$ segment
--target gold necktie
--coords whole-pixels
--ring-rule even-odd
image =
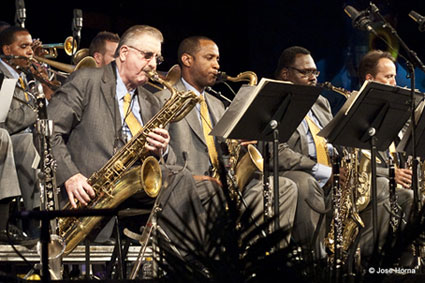
[[[317,161],[319,163],[328,166],[330,166],[329,155],[328,156],[327,144],[326,140],[324,138],[317,135],[320,130],[319,126],[308,116],[305,116],[307,123],[312,134],[316,149]]]
[[[212,124],[210,118],[207,105],[205,100],[203,96],[200,96],[201,100],[200,105],[200,111],[204,137],[206,141],[207,146],[210,159],[211,162],[214,168],[214,169],[218,169],[218,156],[217,151],[215,146],[214,137],[210,135],[209,134],[212,128]]]
[[[26,89],[26,87],[22,77],[19,77],[19,81],[22,88],[24,92],[26,101],[28,102],[29,101],[29,97],[27,92],[25,91]]]
[[[130,93],[128,93],[124,96],[123,101],[124,101],[123,106],[124,113],[125,117],[125,121],[132,135],[135,136],[142,127],[141,125],[133,113],[131,109],[129,111],[129,109],[131,102],[131,97]]]

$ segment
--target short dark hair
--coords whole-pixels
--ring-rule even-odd
[[[362,84],[365,80],[366,74],[370,74],[374,77],[377,73],[377,66],[379,62],[380,59],[385,58],[389,59],[390,60],[394,63],[395,63],[395,59],[391,54],[390,52],[379,50],[373,50],[365,54],[362,58],[359,64],[358,72],[359,78],[360,83]]]
[[[16,33],[21,32],[25,32],[29,33],[30,32],[26,29],[18,26],[11,26],[7,28],[0,33],[0,54],[3,54],[3,46],[12,44],[16,40],[15,35]]]
[[[177,51],[178,61],[179,65],[182,66],[182,62],[181,59],[182,55],[186,53],[192,55],[198,52],[200,48],[200,41],[202,40],[206,40],[213,41],[213,40],[205,36],[190,36],[192,37],[185,38],[180,44]]]
[[[119,43],[120,39],[119,35],[118,34],[106,31],[101,31],[93,38],[89,46],[89,56],[93,56],[95,52],[98,52],[104,54],[105,52],[105,41],[109,41]]]
[[[280,73],[281,72],[283,68],[287,68],[291,66],[295,61],[297,55],[299,54],[310,55],[311,53],[310,51],[303,47],[299,46],[293,46],[287,48],[283,50],[279,58],[276,70],[275,71],[274,75],[276,79],[279,79]]]

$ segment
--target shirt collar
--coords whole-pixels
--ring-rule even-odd
[[[123,99],[124,96],[128,93],[130,93],[131,96],[133,96],[135,89],[128,91],[119,74],[118,69],[116,66],[117,79],[116,82],[116,89],[117,97],[119,100]]]
[[[204,98],[205,96],[205,91],[201,91],[203,92],[201,93],[195,88],[186,81],[185,81],[183,77],[181,78],[183,83],[185,87],[188,91],[193,91],[197,96],[202,95]]]

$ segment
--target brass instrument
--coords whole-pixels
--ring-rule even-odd
[[[348,99],[350,96],[352,92],[349,91],[345,89],[340,87],[336,87],[334,86],[329,82],[326,82],[322,83],[317,83],[316,86],[328,89],[333,91],[342,95],[346,98]]]
[[[249,144],[247,148],[248,152],[240,159],[240,155],[241,145],[239,141],[232,139],[226,140],[229,151],[229,174],[227,180],[229,184],[229,190],[231,198],[238,200],[239,192],[242,192],[247,183],[252,179],[253,175],[256,170],[263,172],[263,157],[256,147],[251,144]],[[234,82],[247,81],[250,86],[256,85],[258,80],[257,75],[251,71],[247,71],[239,74],[235,77],[230,77],[224,72],[219,72],[218,77],[222,80],[226,80]]]
[[[364,186],[363,181],[370,185],[370,157],[368,160],[363,158],[359,165],[358,160],[359,149],[353,149],[351,152],[345,151],[344,157],[342,161],[341,167],[346,169],[347,175],[347,182],[343,184],[339,183],[339,175],[334,176],[335,182],[333,191],[334,213],[331,223],[330,230],[325,240],[325,245],[332,255],[339,257],[334,259],[331,255],[332,260],[336,260],[337,264],[341,264],[345,259],[348,254],[348,250],[358,234],[360,226],[364,227],[364,224],[358,213],[360,210],[356,201],[356,194],[360,191],[355,189]],[[366,192],[369,196],[368,198],[360,194],[357,199],[361,199],[362,206],[368,203],[367,199],[370,200],[370,189]],[[337,243],[336,247],[339,251],[335,251],[335,243]],[[365,176],[367,172],[369,175]],[[366,172],[363,170],[369,170]]]
[[[86,207],[99,209],[104,208],[113,208],[117,206],[130,196],[142,190],[150,197],[157,197],[161,186],[161,171],[158,162],[154,157],[148,156],[148,152],[145,148],[147,135],[155,128],[163,128],[172,122],[179,121],[192,110],[195,105],[199,102],[199,98],[191,91],[183,92],[179,92],[175,89],[167,82],[160,78],[154,70],[147,73],[149,78],[166,86],[170,90],[172,94],[157,114],[145,124],[143,128],[105,164],[102,168],[95,172],[88,178],[88,182],[92,187],[97,195],[93,198]],[[84,217],[82,218],[61,218],[59,221],[59,233],[64,239],[67,245],[64,255],[67,255],[81,242],[100,221],[102,217]],[[130,169],[134,163],[139,160],[144,164]],[[70,209],[69,202],[64,209]],[[77,203],[78,207],[82,207],[81,203]]]
[[[74,55],[72,59],[73,60],[73,64],[77,65],[81,60],[88,56],[89,56],[89,49],[87,48],[81,48],[83,49],[79,49]]]
[[[93,68],[97,67],[96,63],[93,57],[89,56],[87,56],[80,60],[77,65],[73,65],[59,62],[49,59],[44,58],[42,57],[34,56],[33,58],[37,61],[48,64],[48,65],[66,73],[71,73],[79,69],[84,68]]]
[[[58,56],[57,49],[64,49],[65,53],[69,56],[71,56],[75,54],[77,50],[77,42],[72,36],[68,36],[65,40],[64,43],[44,44],[40,46],[43,50],[44,56],[48,58],[57,58]]]
[[[248,83],[248,85],[253,86],[257,84],[258,80],[257,76],[254,72],[250,71],[246,71],[239,74],[235,77],[228,76],[225,72],[219,72],[217,76],[218,78],[218,80],[226,80],[234,82],[247,81]]]
[[[228,147],[230,156],[229,159],[229,173],[228,177],[229,189],[230,195],[233,200],[239,200],[239,192],[243,192],[244,187],[247,185],[252,178],[255,171],[258,170],[263,172],[263,159],[261,154],[255,146],[249,144],[247,148],[248,152],[241,158],[240,157],[241,144],[236,140],[232,139],[228,139],[226,142]]]
[[[181,69],[179,65],[177,64],[175,64],[169,69],[165,77],[161,78],[163,79],[171,85],[175,85],[180,78],[181,76]],[[148,84],[157,89],[162,92],[163,88],[151,82],[148,82]]]

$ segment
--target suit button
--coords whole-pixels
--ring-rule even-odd
[[[209,172],[207,171],[205,171],[204,174],[205,176],[209,176]]]

